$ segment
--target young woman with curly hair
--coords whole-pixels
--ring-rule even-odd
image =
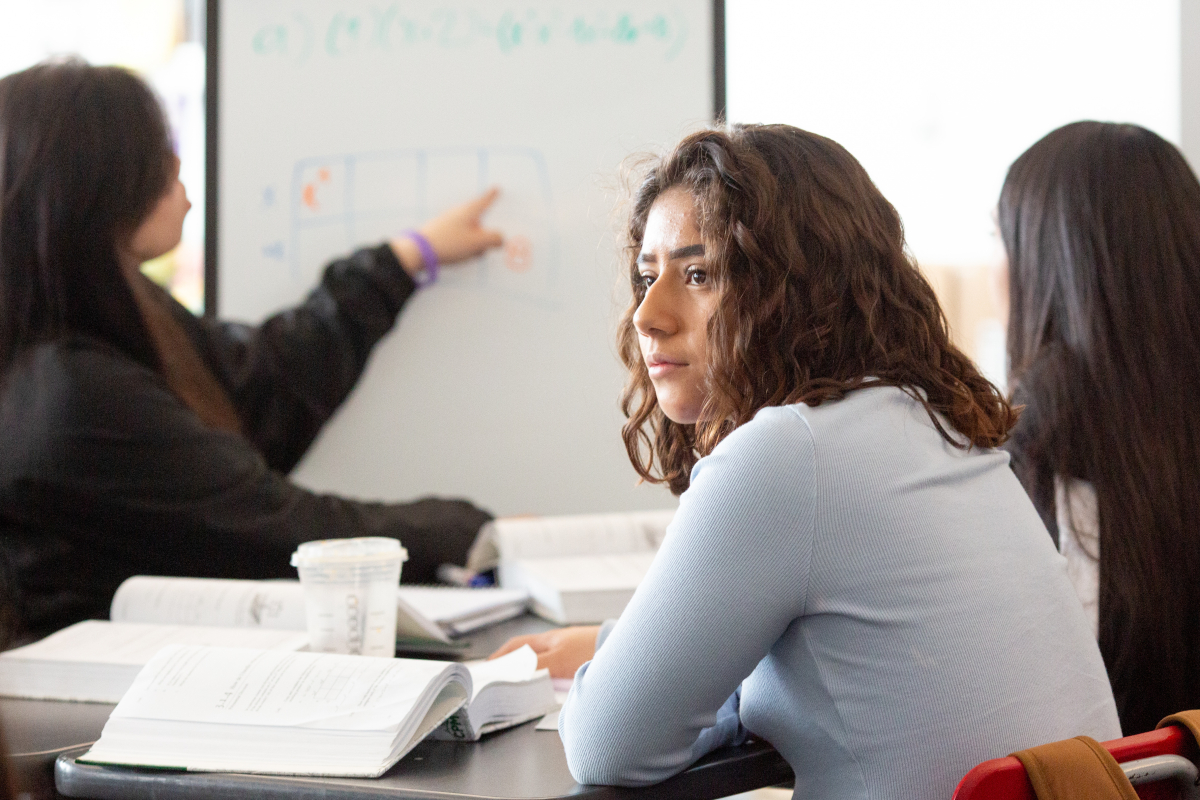
[[[1200,524],[1200,315],[1200,184],[1178,149],[1153,132],[1134,125],[1082,121],[1052,131],[1012,164],[997,209],[1009,263],[1009,327],[1010,381],[1017,401],[1027,406],[1009,444],[1018,473],[1067,559],[1069,573],[1098,636],[1126,734],[1152,729],[1165,714],[1200,705]]]
[[[679,493],[679,508],[648,575],[619,620],[597,629],[565,629],[534,641],[560,675],[595,654],[578,672],[559,721],[570,770],[580,782],[645,785],[679,772],[708,751],[754,734],[771,742],[795,769],[797,797],[944,798],[975,763],[1025,747],[1084,733],[1103,740],[1121,734],[1104,665],[1058,554],[999,446],[1016,420],[1016,413],[952,343],[933,291],[905,254],[901,220],[853,157],[833,141],[777,124],[692,134],[650,170],[635,199],[628,231],[632,301],[620,329],[620,350],[632,376],[625,396],[625,441],[638,473]]]

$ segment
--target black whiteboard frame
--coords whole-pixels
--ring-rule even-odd
[[[205,220],[203,300],[205,317],[214,318],[218,312],[219,275],[217,258],[219,227],[218,219],[219,161],[220,156],[218,142],[219,112],[220,8],[223,0],[207,0],[206,19],[205,156]],[[726,66],[725,27],[726,17],[724,0],[712,0],[713,74],[713,121],[722,124],[726,117]]]
[[[203,291],[204,317],[214,318],[217,314],[218,290],[218,192],[219,174],[218,119],[220,42],[219,31],[220,0],[207,0],[205,49],[206,56],[205,113],[205,201],[204,282]]]

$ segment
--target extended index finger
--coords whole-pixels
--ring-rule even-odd
[[[477,218],[483,214],[496,200],[500,192],[500,188],[495,185],[481,195],[468,203],[469,210],[472,216]]]

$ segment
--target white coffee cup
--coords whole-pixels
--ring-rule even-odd
[[[397,594],[402,564],[407,558],[407,552],[396,539],[377,537],[322,540],[301,544],[291,559],[291,564],[297,568],[305,597],[307,627],[312,651],[390,657],[395,653]]]

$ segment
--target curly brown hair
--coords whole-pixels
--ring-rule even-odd
[[[635,194],[627,232],[626,255],[633,295],[617,332],[619,353],[630,374],[620,405],[628,419],[621,432],[633,466],[646,481],[667,484],[675,495],[687,489],[692,465],[763,407],[800,403],[816,406],[868,384],[897,386],[923,405],[942,436],[956,448],[996,447],[1005,441],[1018,413],[950,340],[947,323],[932,289],[905,252],[901,219],[854,157],[832,140],[786,125],[736,125],[727,130],[706,130],[690,135],[652,166]],[[662,193],[679,186],[694,199],[709,277],[718,289],[718,306],[709,321],[706,399],[696,424],[673,423],[661,410],[641,354],[633,317],[645,293],[636,264],[650,209]],[[962,437],[946,431],[945,421]]]

